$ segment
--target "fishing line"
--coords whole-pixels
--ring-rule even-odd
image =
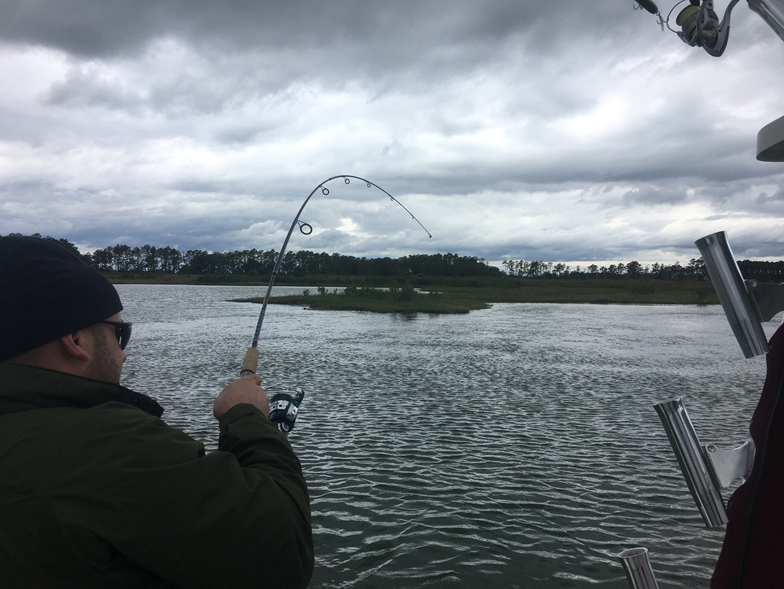
[[[669,23],[670,19],[671,16],[676,7],[677,7],[687,1],[688,0],[681,0],[673,6],[669,12],[666,19],[665,23],[668,29],[672,32],[677,34],[678,32],[670,27]]]
[[[241,375],[244,376],[256,372],[258,365],[258,340],[273,286],[288,244],[295,228],[298,228],[303,235],[308,235],[312,233],[313,229],[312,225],[299,219],[304,209],[313,196],[318,192],[325,196],[329,196],[330,192],[326,185],[336,179],[343,179],[345,185],[350,184],[352,179],[365,183],[367,188],[374,188],[386,195],[391,201],[397,204],[410,215],[410,216],[432,239],[432,235],[409,209],[383,188],[368,180],[354,175],[339,175],[328,178],[317,185],[304,201],[293,221],[279,253],[271,275],[269,284],[264,299],[255,330],[251,346],[247,351],[241,370]]]

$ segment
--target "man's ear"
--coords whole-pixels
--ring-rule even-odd
[[[90,361],[90,356],[85,345],[87,338],[86,330],[82,329],[71,334],[66,335],[59,338],[60,345],[63,351],[66,355],[75,359],[86,361]]]

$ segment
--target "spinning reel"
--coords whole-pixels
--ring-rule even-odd
[[[666,25],[669,30],[677,34],[680,39],[688,45],[695,47],[701,47],[709,54],[715,57],[721,56],[726,48],[729,36],[731,12],[739,0],[731,0],[721,21],[713,7],[713,0],[689,0],[689,5],[682,9],[676,18],[676,24],[681,30],[674,30],[669,25],[670,16],[675,8],[687,0],[682,0],[675,5],[668,14],[667,19],[663,19],[655,3],[650,0],[637,0],[638,6],[657,16],[662,27]]]
[[[713,56],[718,57],[722,55],[727,45],[729,35],[731,11],[739,0],[731,0],[720,23],[717,13],[713,9],[713,0],[703,0],[702,5],[699,0],[690,0],[690,5],[683,9],[676,18],[676,23],[682,30],[676,33],[682,41],[691,46],[704,48],[706,52]]]
[[[270,396],[269,406],[270,410],[269,419],[280,431],[287,435],[294,427],[298,414],[300,406],[304,398],[304,391],[298,387],[291,389],[287,389],[277,392],[278,387],[268,387],[267,392]]]

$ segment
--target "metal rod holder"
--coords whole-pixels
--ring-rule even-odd
[[[727,523],[727,516],[719,485],[712,475],[712,471],[687,412],[680,398],[676,398],[653,405],[661,420],[690,491],[707,528],[721,527]]]
[[[625,550],[617,555],[623,567],[630,585],[631,589],[658,589],[658,585],[655,578],[650,562],[647,549],[643,547],[638,547]]]
[[[767,340],[761,324],[760,312],[744,281],[731,251],[725,232],[721,231],[704,237],[695,242],[701,254],[728,321],[746,359],[769,352]]]

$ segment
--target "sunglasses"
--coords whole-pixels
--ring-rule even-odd
[[[123,351],[126,347],[131,335],[133,322],[115,321],[110,321],[106,320],[99,323],[107,324],[115,327],[115,334],[117,338],[119,346]]]

